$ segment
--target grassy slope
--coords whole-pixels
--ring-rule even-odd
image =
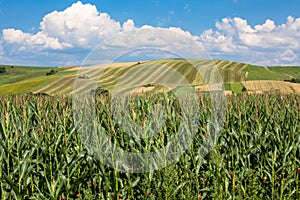
[[[206,69],[210,68],[212,65],[216,65],[218,68],[225,84],[225,89],[232,90],[239,93],[243,86],[241,83],[244,83],[246,71],[248,72],[247,81],[254,80],[276,80],[281,81],[292,78],[300,77],[300,67],[263,67],[234,62],[217,60],[213,61],[204,60],[200,61],[191,61],[191,64],[185,60],[160,60],[156,61],[152,61],[144,62],[138,65],[122,67],[108,68],[103,73],[96,69],[91,69],[80,72],[80,74],[85,73],[89,75],[90,79],[88,80],[79,80],[82,81],[88,82],[92,85],[97,81],[99,86],[112,90],[113,86],[117,84],[121,77],[125,77],[124,82],[131,83],[132,85],[141,83],[141,81],[148,82],[146,81],[162,78],[170,79],[169,72],[165,67],[174,69],[185,77],[191,85],[200,85],[204,83],[204,79],[195,72],[197,72],[193,66]],[[33,92],[43,92],[51,95],[60,94],[69,94],[72,92],[74,83],[78,72],[74,70],[57,68],[33,67],[18,67],[10,68],[10,66],[6,66],[7,73],[0,75],[0,95],[15,94]],[[150,68],[154,69],[152,75],[140,73],[131,73],[133,69],[139,69],[133,67]],[[207,80],[212,81],[215,77],[211,76],[212,72],[207,71],[203,76],[208,77]],[[57,70],[58,73],[52,76],[46,76],[44,75],[52,69]],[[88,88],[84,86],[78,89],[84,90]],[[123,76],[127,73],[130,73],[130,76]],[[101,80],[98,79],[101,72]],[[165,66],[163,68],[159,66]],[[156,88],[158,91],[160,88]]]
[[[300,67],[263,67],[251,65],[249,65],[242,70],[245,72],[247,71],[249,74],[247,78],[247,80],[275,80],[282,81],[286,79],[295,78],[300,77]]]
[[[235,93],[241,93],[243,90],[244,86],[245,85],[240,82],[231,82],[229,83],[225,83],[224,86],[224,90],[229,90],[234,92]]]
[[[9,66],[5,66],[1,65],[0,67],[5,67],[6,69],[6,73],[1,75],[0,84],[1,85],[19,82],[20,81],[28,80],[36,77],[45,75],[45,73],[49,72],[49,71],[54,68],[42,67],[27,67],[15,66],[12,68]]]
[[[60,77],[64,77],[69,76],[77,73],[69,71],[65,69],[46,67],[31,67],[15,66],[12,68],[9,66],[0,66],[6,68],[6,74],[0,74],[0,95],[15,94],[19,94],[31,92],[36,92],[38,88],[44,85],[50,85],[55,80]],[[46,73],[50,71],[50,70],[54,70],[58,72],[54,75],[50,76],[45,76]]]
[[[275,73],[280,74],[283,76],[289,77],[286,79],[295,78],[300,78],[300,68],[298,67],[268,67],[268,69]]]

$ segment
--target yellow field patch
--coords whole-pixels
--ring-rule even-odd
[[[152,90],[156,88],[153,86],[150,87],[141,87],[137,88],[134,92],[135,94],[139,94],[151,91]]]
[[[0,94],[24,94],[32,91],[38,86],[41,81],[42,80],[29,80],[31,81],[26,81],[10,84],[8,84],[0,86]]]
[[[211,85],[207,84],[207,85],[196,86],[195,89],[197,92],[210,91],[218,91],[223,90],[222,85],[223,84],[219,83],[217,84],[209,84]]]
[[[281,93],[285,94],[300,93],[300,84],[293,83],[281,81],[263,80],[259,80],[261,81],[249,81],[243,82],[247,89],[249,94],[254,93]]]

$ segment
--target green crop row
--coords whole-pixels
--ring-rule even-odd
[[[299,199],[300,195],[299,181],[300,175],[300,102],[299,95],[250,95],[243,94],[228,97],[224,106],[224,116],[220,134],[214,147],[203,159],[199,153],[202,144],[207,138],[208,131],[213,128],[207,124],[213,113],[212,105],[208,96],[198,95],[199,114],[196,131],[192,141],[188,148],[176,161],[165,164],[163,168],[142,173],[133,173],[136,169],[126,172],[111,168],[103,163],[84,141],[81,130],[75,120],[76,116],[72,106],[72,99],[67,97],[38,97],[29,95],[5,97],[0,97],[0,199],[7,199]],[[95,118],[98,127],[110,138],[110,142],[129,152],[150,152],[159,149],[167,150],[169,136],[178,134],[184,113],[178,101],[174,96],[167,94],[156,94],[158,95],[132,97],[128,106],[130,120],[141,126],[151,124],[154,105],[159,104],[164,108],[165,124],[155,136],[137,139],[133,136],[128,134],[120,124],[114,122],[114,109],[110,97],[102,97],[96,100],[95,107]],[[163,158],[155,161],[168,163]]]

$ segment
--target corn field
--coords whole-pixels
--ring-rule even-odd
[[[199,146],[207,130],[207,116],[211,112],[209,99],[203,95],[199,95],[199,102],[201,106],[199,127],[191,145],[177,161],[159,170],[142,173],[126,173],[108,167],[98,160],[85,146],[74,122],[72,110],[72,99],[68,97],[40,97],[29,95],[24,95],[5,97],[0,97],[0,199],[137,199],[290,199],[300,199],[299,181],[300,175],[300,95],[281,95],[277,94],[257,95],[250,95],[242,94],[227,97],[224,124],[217,142],[213,149],[201,160],[198,155]],[[98,119],[102,129],[117,142],[119,146],[129,151],[141,152],[150,150],[154,147],[162,147],[165,143],[165,135],[172,134],[178,130],[180,119],[180,107],[172,97],[165,94],[161,94],[154,96],[140,96],[132,98],[132,117],[137,123],[142,124],[146,121],[149,114],[150,105],[161,100],[169,110],[165,126],[157,137],[153,139],[144,139],[139,143],[118,128],[112,119],[112,110],[109,97],[102,97],[97,101],[96,108]]]

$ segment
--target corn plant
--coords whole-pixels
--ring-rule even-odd
[[[72,99],[68,97],[38,97],[30,95],[23,95],[4,97],[0,97],[0,199],[260,199],[299,199],[300,195],[299,185],[300,167],[300,104],[299,95],[282,95],[278,94],[250,95],[244,94],[229,96],[225,104],[226,109],[224,123],[221,132],[216,144],[204,158],[199,157],[199,151],[210,127],[207,122],[212,113],[210,98],[206,95],[199,94],[198,101],[200,106],[199,115],[199,125],[190,146],[175,162],[166,164],[164,168],[144,173],[121,172],[104,164],[87,147],[74,120],[74,114],[72,108]],[[95,103],[97,127],[110,137],[112,142],[128,152],[150,152],[159,149],[163,149],[167,152],[168,135],[175,135],[179,130],[182,113],[179,103],[173,95],[167,94],[132,96],[128,109],[132,120],[142,126],[151,122],[151,107],[158,103],[165,109],[165,123],[160,132],[153,137],[138,140],[124,131],[119,124],[114,122],[112,100],[110,96],[103,96],[97,99]],[[165,158],[161,158],[161,162],[166,162]]]

